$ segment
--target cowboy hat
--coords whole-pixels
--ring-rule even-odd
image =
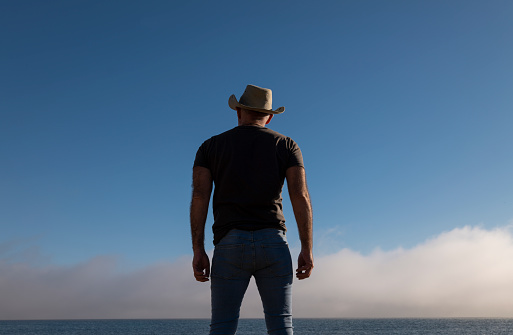
[[[272,91],[269,89],[259,87],[252,85],[247,85],[245,91],[238,102],[235,95],[231,95],[228,102],[230,108],[234,110],[238,108],[246,109],[263,113],[270,114],[279,114],[284,113],[285,107],[280,107],[275,110],[272,110]]]

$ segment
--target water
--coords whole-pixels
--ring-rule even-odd
[[[294,335],[300,335],[420,335],[490,335],[513,334],[513,319],[460,319],[294,319]],[[203,319],[167,319],[163,320],[101,320],[27,321],[0,321],[0,335],[126,335],[204,335],[208,334],[209,320]],[[238,335],[247,335],[266,334],[264,321],[260,319],[242,319],[239,323]]]

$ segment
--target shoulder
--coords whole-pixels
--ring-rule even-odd
[[[230,129],[219,134],[213,136],[206,141],[211,141],[222,140],[233,136],[238,132],[237,127]]]
[[[294,143],[295,145],[295,141],[290,137],[276,131],[269,128],[263,128],[263,132],[264,131],[270,135],[281,141],[283,141],[289,143]]]
[[[288,137],[272,129],[266,127],[262,127],[261,130],[269,134],[279,138],[286,138]]]
[[[202,143],[201,147],[209,146],[212,143],[216,142],[217,140],[221,140],[228,137],[233,136],[231,135],[235,132],[236,128],[233,128],[222,133],[215,135],[212,136],[206,140]]]
[[[274,136],[279,144],[285,147],[290,149],[293,148],[299,148],[299,147],[295,141],[290,137],[273,130],[268,128],[266,128],[268,132]]]

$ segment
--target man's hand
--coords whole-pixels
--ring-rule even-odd
[[[210,264],[208,255],[207,255],[204,250],[199,252],[195,252],[194,255],[192,265],[195,279],[200,282],[204,282],[209,281],[210,269]]]
[[[311,250],[310,252],[306,251],[301,251],[298,258],[298,269],[296,269],[296,277],[300,280],[304,279],[309,278],[311,273],[314,266],[313,261],[313,256]]]

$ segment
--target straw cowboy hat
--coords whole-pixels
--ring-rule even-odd
[[[247,85],[245,91],[238,102],[235,95],[231,95],[228,102],[230,108],[234,110],[239,108],[270,114],[280,114],[285,111],[285,107],[280,107],[275,110],[272,110],[272,91],[269,89],[259,87],[252,85]]]

